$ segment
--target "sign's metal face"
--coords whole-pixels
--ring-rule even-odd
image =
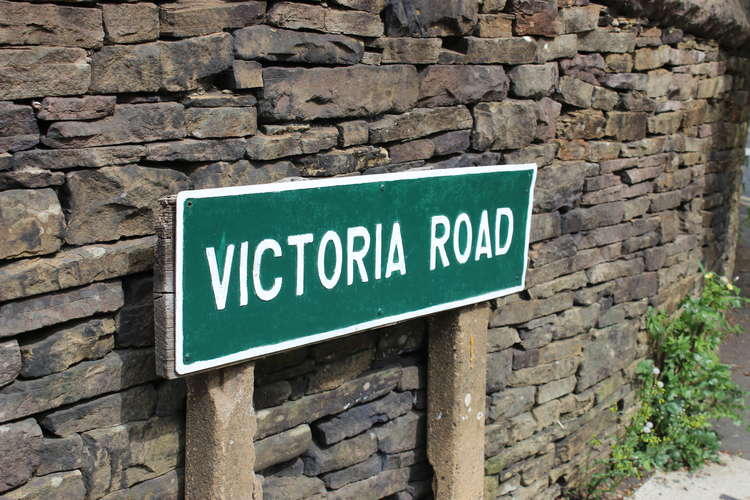
[[[181,375],[256,357],[435,312],[483,301],[524,289],[533,191],[536,174],[536,165],[513,165],[411,172],[180,192],[177,196],[175,242],[175,371]]]

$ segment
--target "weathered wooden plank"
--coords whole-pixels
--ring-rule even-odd
[[[159,376],[170,379],[179,377],[175,370],[174,348],[175,344],[175,309],[174,305],[175,247],[175,218],[176,196],[170,196],[159,199],[159,208],[156,214],[156,232],[158,239],[155,255],[154,276],[154,314],[156,371]]]

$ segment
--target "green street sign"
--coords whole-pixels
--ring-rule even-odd
[[[533,191],[536,174],[536,165],[510,165],[422,171],[189,191],[177,194],[175,222],[174,356],[176,373],[182,375],[257,357],[512,293],[524,289]]]

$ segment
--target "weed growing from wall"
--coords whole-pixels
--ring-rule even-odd
[[[741,333],[741,328],[728,324],[726,312],[749,301],[741,296],[739,288],[726,279],[710,272],[704,275],[704,286],[700,297],[686,297],[673,315],[651,309],[648,313],[647,326],[650,336],[653,358],[640,362],[636,373],[639,407],[625,431],[612,447],[609,457],[581,493],[582,498],[597,499],[611,491],[624,480],[631,477],[641,478],[643,474],[656,469],[673,470],[683,468],[695,469],[710,461],[718,461],[719,438],[712,425],[714,419],[729,418],[741,425],[741,412],[745,407],[744,392],[731,378],[730,367],[720,362],[717,349],[727,335]]]

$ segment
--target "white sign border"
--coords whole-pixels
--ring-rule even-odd
[[[263,356],[287,350],[410,319],[468,305],[515,293],[525,288],[534,193],[537,174],[537,164],[525,164],[484,166],[427,170],[413,170],[404,172],[319,179],[305,179],[300,182],[280,182],[265,184],[183,191],[178,193],[176,201],[175,258],[175,373],[184,375]],[[261,193],[320,188],[424,178],[520,171],[532,170],[526,229],[526,235],[521,285],[400,314],[381,318],[333,330],[265,346],[255,347],[220,357],[186,364],[183,360],[182,302],[183,240],[184,205],[188,199],[209,198]]]

